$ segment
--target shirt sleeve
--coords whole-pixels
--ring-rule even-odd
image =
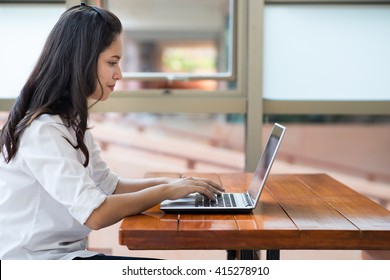
[[[105,161],[103,161],[100,155],[101,154],[101,150],[94,140],[90,131],[87,131],[85,137],[85,142],[89,149],[90,155],[90,162],[88,167],[90,171],[91,176],[96,185],[103,193],[107,195],[111,195],[115,191],[117,184],[119,180],[119,176],[118,176],[111,171]]]
[[[90,175],[89,169],[83,166],[84,159],[80,150],[73,147],[67,140],[75,141],[71,134],[58,118],[59,122],[51,121],[42,121],[41,118],[33,121],[31,125],[25,130],[20,140],[20,145],[17,155],[23,159],[22,169],[29,173],[33,179],[38,181],[41,186],[48,192],[51,197],[67,208],[70,214],[83,225],[94,209],[98,208],[105,200],[107,196],[99,190]],[[109,184],[108,181],[114,181],[113,177],[105,177],[101,175],[100,183],[104,185]]]

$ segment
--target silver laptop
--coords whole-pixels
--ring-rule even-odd
[[[166,200],[161,203],[160,209],[168,213],[249,213],[256,207],[275,158],[279,147],[283,138],[286,128],[279,124],[275,123],[269,137],[251,181],[246,192],[244,193],[225,193],[217,196],[217,200],[213,201],[208,199],[202,195],[197,193],[177,200]]]

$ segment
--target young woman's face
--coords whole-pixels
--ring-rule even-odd
[[[119,66],[119,62],[122,56],[122,44],[121,37],[117,36],[110,46],[99,55],[98,62],[98,70],[97,68],[98,75],[98,79],[97,86],[95,90],[89,98],[95,100],[106,100],[111,92],[113,92],[116,82],[122,78],[121,70]]]

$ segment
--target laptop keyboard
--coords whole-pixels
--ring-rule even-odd
[[[233,194],[226,194],[218,195],[216,200],[214,201],[207,198],[200,194],[196,194],[195,205],[197,207],[236,207],[236,204],[235,199]]]

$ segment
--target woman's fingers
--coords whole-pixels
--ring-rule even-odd
[[[198,187],[196,191],[204,195],[210,199],[214,200],[216,199],[215,194],[219,195],[220,194],[224,191],[224,188],[218,184],[211,180],[202,178],[198,178],[186,177],[188,178],[184,178],[189,181],[189,183],[194,185]]]
[[[204,182],[205,182],[213,188],[217,190],[219,194],[222,192],[226,191],[225,190],[222,186],[211,180],[207,179],[201,179],[199,180],[204,180]]]
[[[211,180],[203,178],[183,177],[182,178],[174,180],[168,183],[172,186],[170,194],[170,199],[175,199],[179,198],[184,197],[192,193],[196,193],[197,192],[207,197],[212,200],[216,200],[216,195],[221,194],[224,190],[224,188],[215,182]]]

